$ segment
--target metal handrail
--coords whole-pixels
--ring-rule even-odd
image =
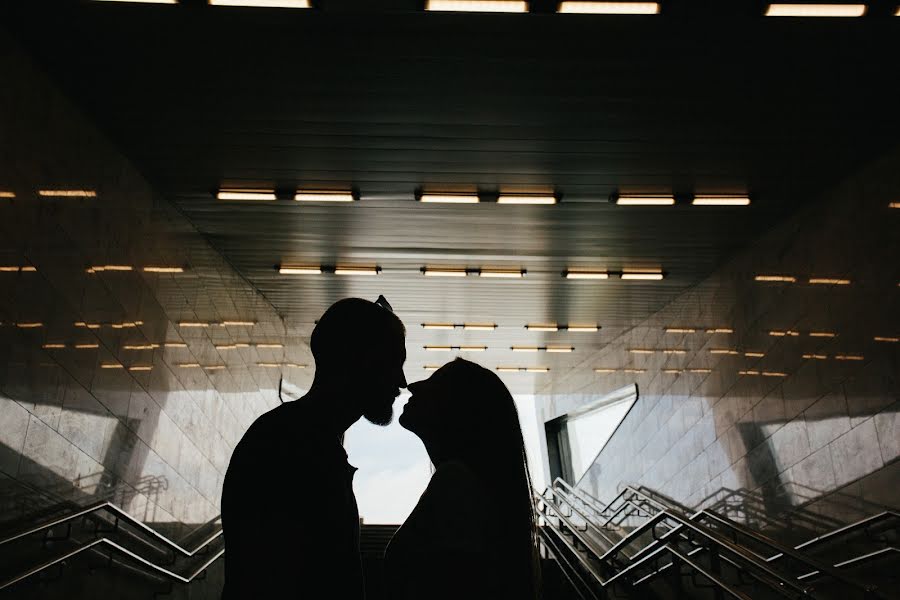
[[[199,543],[192,549],[187,549],[146,525],[115,505],[107,501],[99,501],[62,516],[25,529],[0,540],[1,546],[26,537],[104,510],[113,513],[117,520],[121,519],[170,549],[175,553],[187,558],[192,558],[224,534],[221,527]],[[0,590],[5,588],[88,550],[96,550],[102,545],[122,553],[156,573],[183,583],[189,583],[225,553],[222,547],[192,572],[185,576],[165,568],[150,561],[106,537],[102,537],[84,544],[79,547],[29,569],[0,584]]]
[[[105,510],[114,513],[116,517],[123,520],[147,534],[177,553],[185,557],[192,557],[219,537],[223,535],[223,530],[220,528],[204,540],[192,550],[188,550],[168,538],[135,518],[117,506],[107,501],[101,501],[86,506],[81,509],[26,529],[0,540],[0,546],[28,536],[77,519],[88,514]]]
[[[820,573],[825,574],[845,584],[858,589],[866,593],[876,593],[877,588],[865,584],[848,577],[838,571],[835,567],[823,564],[818,561],[780,543],[760,533],[742,526],[705,509],[700,510],[686,518],[671,512],[669,508],[653,498],[627,484],[607,507],[608,510],[615,502],[629,493],[638,497],[661,512],[669,513],[676,521],[692,522],[702,518],[709,518],[741,534],[778,551],[776,555],[769,557],[763,556],[749,549],[745,550],[756,559],[767,562],[771,562],[784,556],[790,557],[815,569],[797,578],[799,580],[806,579]],[[837,533],[868,524],[874,520],[888,516],[897,516],[896,513],[886,512],[856,524],[849,525],[833,533]],[[553,485],[559,483],[569,489],[574,489],[566,482],[557,478]],[[817,538],[803,545],[814,543],[821,540]],[[668,533],[673,533],[680,529],[680,525]],[[824,539],[828,534],[819,537]],[[778,574],[778,579],[784,579]],[[624,501],[623,506],[628,502]]]
[[[660,538],[660,543],[656,549],[638,560],[634,561],[611,577],[606,579],[599,575],[593,565],[586,564],[582,561],[601,586],[606,587],[657,557],[661,553],[668,552],[682,560],[727,593],[741,600],[749,599],[749,597],[708,573],[679,552],[664,538],[675,533],[676,527]],[[777,583],[773,584],[765,578],[755,575],[756,579],[762,583],[767,584],[776,592],[791,597],[787,588],[791,588],[805,596],[809,594],[807,590],[786,580],[764,564],[757,563],[742,553],[740,548],[725,540],[714,539],[711,535],[687,522],[686,526],[693,529],[703,536],[708,538],[753,564],[758,569]],[[563,514],[560,507],[546,501],[546,497],[538,492],[537,496],[545,506],[551,508],[560,520],[565,523],[572,533],[595,559],[602,562],[617,554],[623,546],[629,544],[644,531],[647,525],[643,525],[618,543],[616,547],[600,555],[589,541],[584,539],[580,531]],[[668,518],[678,519],[679,517],[670,513],[659,513],[652,517],[653,521]],[[729,563],[739,567],[734,561],[728,559]],[[566,501],[565,496],[554,496]],[[642,581],[648,578],[643,576]]]

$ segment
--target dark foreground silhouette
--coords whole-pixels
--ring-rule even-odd
[[[421,438],[436,470],[416,507],[388,545],[385,556],[387,596],[396,600],[505,599],[534,600],[539,577],[531,487],[522,436],[513,397],[496,374],[476,364],[459,358],[436,371],[429,379],[408,385],[412,394],[398,422]]]
[[[405,359],[404,326],[387,306],[353,298],[338,301],[324,313],[313,332],[310,344],[317,368],[311,390],[299,400],[281,406],[257,418],[234,450],[224,481],[221,512],[227,551],[225,555],[225,585],[222,597],[228,600],[299,598],[360,599],[365,596],[359,549],[359,515],[352,487],[354,467],[348,464],[341,440],[345,430],[361,417],[381,426],[391,422],[393,402],[406,383],[402,368]]]

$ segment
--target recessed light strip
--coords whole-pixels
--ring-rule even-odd
[[[217,199],[222,200],[253,201],[273,201],[278,199],[274,190],[248,189],[220,189],[217,194]]]
[[[311,8],[309,0],[209,0],[209,4],[213,6],[244,7],[286,8],[305,9]]]
[[[423,203],[466,204],[475,204],[480,202],[478,195],[472,194],[438,194],[431,193],[427,194],[422,194],[419,201]]]
[[[654,15],[660,13],[660,4],[657,2],[626,2],[582,1],[574,1],[564,0],[559,7],[558,12],[572,14],[605,14],[628,15]]]
[[[832,3],[824,4],[787,4],[773,3],[768,5],[765,16],[770,17],[861,17],[866,14],[867,8],[865,4],[836,4]]]
[[[528,9],[528,3],[524,1],[512,0],[427,0],[425,10],[430,11],[471,12],[525,13]]]

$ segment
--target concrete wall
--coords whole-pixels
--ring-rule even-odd
[[[760,526],[780,526],[788,519],[807,519],[806,529],[824,529],[900,504],[900,403],[898,397],[900,314],[900,210],[888,206],[900,199],[900,154],[894,154],[811,202],[800,214],[781,224],[689,292],[585,361],[588,373],[599,367],[618,369],[610,374],[556,373],[538,398],[539,420],[546,421],[634,380],[638,383],[642,396],[579,484],[600,498],[612,498],[624,483],[643,485],[689,507],[713,507]],[[796,276],[797,283],[770,283],[754,281],[759,273]],[[849,285],[809,284],[809,278],[849,279]],[[665,333],[666,327],[695,328],[695,333]],[[727,329],[731,333],[706,333],[711,329]],[[649,355],[630,350],[655,350]]]

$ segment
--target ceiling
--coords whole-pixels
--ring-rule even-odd
[[[54,3],[4,2],[1,19],[68,95],[106,133],[148,178],[273,305],[293,330],[306,333],[327,305],[343,296],[387,297],[410,330],[410,367],[441,363],[453,355],[423,352],[423,344],[488,345],[489,352],[471,356],[487,366],[572,365],[710,274],[721,262],[854,169],[888,150],[900,134],[896,97],[886,91],[900,55],[900,17],[841,20],[763,19],[749,2],[731,2],[732,14],[709,15],[709,2],[668,2],[658,17],[629,17],[541,14],[512,15],[431,13],[403,9],[411,2],[321,2],[315,11],[209,8],[198,2],[164,6],[87,2]],[[360,201],[348,205],[222,202],[212,196],[218,186],[357,189]],[[615,191],[750,192],[754,202],[749,208],[621,207],[606,201]],[[555,191],[563,200],[556,206],[432,205],[415,202],[416,191]],[[573,266],[606,269],[661,268],[664,281],[568,281],[560,273]],[[522,280],[434,279],[421,275],[422,266],[526,268]],[[279,276],[274,264],[377,265],[384,271],[378,277]],[[524,330],[526,322],[599,323],[601,332],[541,334]],[[497,322],[494,332],[423,331],[421,322]],[[574,345],[573,354],[513,355],[510,345]],[[532,390],[539,375],[512,375],[516,391]]]

